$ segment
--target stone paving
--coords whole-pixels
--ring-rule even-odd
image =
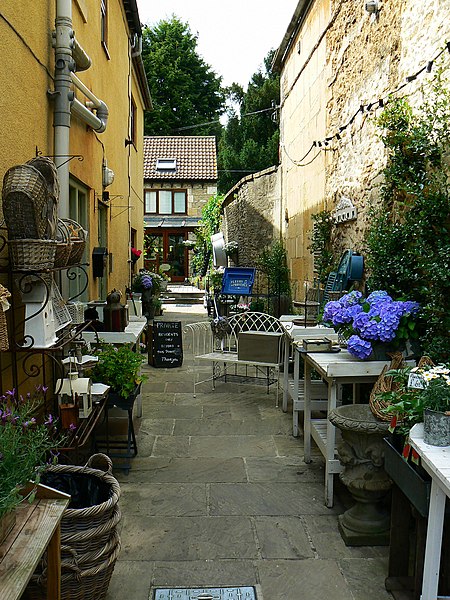
[[[267,395],[264,387],[220,383],[214,392],[208,383],[199,387],[195,399],[192,392],[193,360],[186,347],[182,368],[164,370],[145,366],[149,379],[143,390],[143,415],[138,424],[138,456],[132,460],[132,468],[128,475],[118,470],[116,474],[122,488],[122,548],[108,591],[107,600],[150,600],[156,587],[222,587],[257,586],[259,600],[381,600],[393,597],[384,590],[388,549],[384,547],[346,547],[337,529],[337,516],[345,509],[338,496],[333,509],[325,508],[323,460],[317,450],[311,465],[305,465],[302,459],[302,440],[291,436],[292,415],[275,408],[273,392]],[[181,308],[174,305],[166,307],[164,318],[168,320],[196,321],[207,318],[202,307]]]

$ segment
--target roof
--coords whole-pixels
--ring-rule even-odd
[[[281,43],[274,56],[272,63],[272,69],[275,71],[281,71],[284,64],[284,62],[299,29],[306,16],[306,15],[314,0],[299,0],[286,32]]]
[[[217,181],[217,163],[216,140],[214,136],[144,136],[144,179],[159,180],[192,180]],[[158,159],[176,159],[176,170],[157,171],[156,165]]]

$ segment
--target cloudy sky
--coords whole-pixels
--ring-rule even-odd
[[[223,85],[228,85],[235,81],[246,87],[251,77],[258,69],[271,48],[278,48],[295,10],[298,0],[279,0],[276,4],[271,0],[166,0],[159,1],[148,0],[137,0],[141,22],[150,26],[174,14],[184,22],[189,23],[191,32],[198,35],[198,52],[217,74],[223,76]]]

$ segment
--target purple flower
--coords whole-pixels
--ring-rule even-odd
[[[143,276],[142,274],[141,283],[143,288],[146,289],[150,289],[152,286],[152,279],[150,275],[144,274]]]
[[[70,423],[69,428],[69,429],[71,432],[75,432],[77,428],[77,427],[74,423]]]
[[[339,301],[340,304],[344,307],[348,307],[350,306],[359,304],[362,298],[362,293],[358,291],[355,290],[343,296]]]
[[[358,358],[363,360],[368,359],[372,352],[372,347],[371,343],[367,341],[362,339],[358,335],[354,335],[349,338],[347,344],[347,348],[350,354]]]
[[[47,419],[44,423],[44,425],[49,426],[47,427],[52,427],[54,423],[54,418],[52,414],[49,414]]]
[[[392,302],[393,300],[388,294],[386,291],[381,290],[377,290],[373,292],[367,297],[367,302],[370,304],[384,302]]]

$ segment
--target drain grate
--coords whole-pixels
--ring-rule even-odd
[[[154,600],[257,600],[254,587],[234,587],[232,588],[188,588],[156,589],[154,595]]]

